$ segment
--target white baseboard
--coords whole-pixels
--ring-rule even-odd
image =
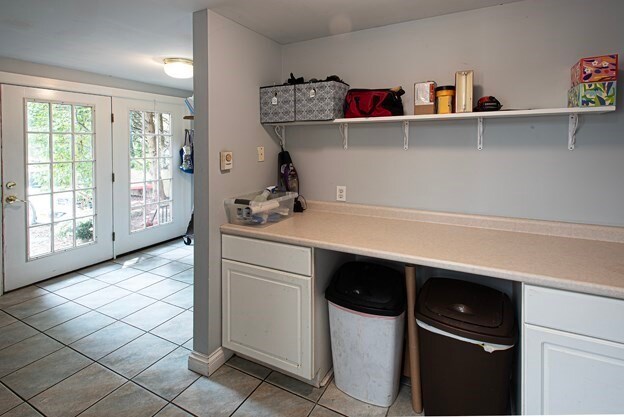
[[[221,347],[208,356],[195,351],[191,352],[188,359],[188,369],[205,376],[209,376],[222,366],[233,354],[230,350],[227,351]]]

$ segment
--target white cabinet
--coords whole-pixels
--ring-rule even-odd
[[[353,256],[345,254],[262,240],[228,235],[222,235],[222,339],[223,346],[243,356],[262,363],[316,386],[322,385],[331,368],[331,357],[327,303],[324,297],[324,292],[335,270]]]
[[[620,343],[624,321],[624,315],[618,314],[624,307],[624,301],[589,295],[525,285],[524,297],[525,317],[523,342],[524,396],[523,414],[603,414],[624,412],[624,344]]]
[[[233,261],[223,260],[222,264],[223,306],[223,345],[232,350],[308,379],[312,379],[311,330],[311,278]]]

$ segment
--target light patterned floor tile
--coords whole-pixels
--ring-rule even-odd
[[[128,254],[118,257],[111,262],[114,262],[120,264],[126,268],[131,266],[143,260],[148,259],[154,256],[150,255],[139,252],[133,252]]]
[[[23,402],[20,398],[3,385],[0,383],[0,415],[17,406]]]
[[[193,266],[181,262],[173,261],[157,268],[151,270],[150,272],[161,276],[170,277],[177,274],[189,269]]]
[[[59,290],[66,287],[90,279],[87,276],[73,272],[67,274],[38,283],[36,285],[48,291],[54,291]]]
[[[87,280],[55,291],[55,294],[68,299],[73,300],[103,288],[107,287],[109,284],[93,279]]]
[[[187,365],[190,352],[186,349],[182,348],[178,348],[135,377],[133,380],[144,387],[166,399],[171,400],[183,391],[201,376],[201,375],[189,370]]]
[[[171,319],[184,311],[185,310],[159,301],[122,319],[125,322],[131,325],[139,328],[143,330],[148,331]]]
[[[138,291],[152,285],[165,279],[165,277],[146,272],[123,281],[117,283],[116,285],[127,290],[132,291]]]
[[[326,387],[318,388],[298,380],[275,371],[273,371],[266,381],[286,390],[303,397],[314,402],[317,402],[324,392]]]
[[[93,278],[115,270],[120,269],[122,265],[109,261],[103,262],[78,271],[77,272],[83,275]]]
[[[22,404],[14,408],[10,411],[5,414],[2,414],[2,417],[41,417],[43,416],[39,413],[27,403],[22,403]]]
[[[174,275],[169,278],[176,280],[192,285],[194,284],[194,269],[192,268],[185,271],[175,275]]]
[[[74,417],[88,408],[106,396],[111,392],[123,384],[126,380],[96,363],[91,365],[38,395],[30,401],[35,407],[44,413],[47,417]]]
[[[194,296],[193,292],[194,290],[194,286],[190,286],[169,296],[161,300],[167,303],[172,304],[181,308],[187,309],[193,307],[194,301]]]
[[[359,401],[349,396],[338,389],[333,381],[332,381],[322,396],[318,404],[342,414],[363,417],[385,417],[388,408],[379,407]]]
[[[316,405],[310,415],[310,417],[342,417],[342,415],[323,407],[319,405]]]
[[[150,334],[145,334],[99,360],[100,363],[104,365],[127,378],[132,378],[177,348],[175,344],[169,342]]]
[[[62,348],[63,345],[41,333],[39,334],[6,348],[0,351],[0,377],[3,377]]]
[[[190,265],[194,265],[194,256],[195,255],[191,254],[177,260],[179,262],[185,263]]]
[[[171,251],[168,251],[162,254],[158,255],[158,256],[166,259],[175,260],[185,257],[189,255],[189,251],[183,248],[179,248]]]
[[[180,408],[170,403],[165,408],[155,415],[155,417],[193,417],[193,416]]]
[[[418,414],[413,410],[411,402],[412,397],[411,394],[411,389],[409,386],[401,384],[398,395],[396,399],[390,408],[389,408],[387,416],[390,417],[408,417],[419,416],[423,414]]]
[[[116,322],[95,332],[71,344],[72,348],[80,352],[93,360],[98,360],[144,334],[144,332],[136,328],[121,322]]]
[[[93,362],[92,361],[69,348],[65,347],[3,378],[2,382],[23,398],[29,399],[89,365]]]
[[[170,279],[165,279],[145,288],[139,291],[139,295],[140,294],[153,298],[160,300],[161,299],[171,295],[189,286],[182,282]]]
[[[0,298],[0,309],[6,310],[9,307],[37,297],[39,297],[45,294],[49,294],[49,292],[43,289],[36,286],[30,286],[3,294]]]
[[[98,276],[96,279],[100,281],[105,282],[109,284],[115,284],[143,273],[143,271],[134,268],[128,267],[123,267],[125,268],[115,270]]]
[[[193,337],[193,313],[186,311],[183,312],[150,331],[153,334],[179,345],[183,344]]]
[[[31,316],[25,319],[24,322],[37,329],[43,331],[72,319],[88,312],[89,309],[76,303],[70,301],[65,303]]]
[[[167,402],[150,392],[131,382],[128,382],[84,412],[80,417],[117,417],[121,416],[128,417],[150,417],[165,406]]]
[[[235,355],[227,361],[227,365],[244,372],[249,374],[257,378],[264,380],[271,373],[270,369],[264,366],[240,357]]]
[[[171,260],[166,259],[159,257],[152,257],[154,258],[147,259],[139,262],[133,265],[133,268],[139,269],[143,271],[149,271],[171,262]]]
[[[177,405],[186,410],[200,417],[223,417],[230,416],[262,381],[230,367],[223,366],[209,378],[201,377],[196,381],[173,401]]]
[[[45,333],[65,344],[70,344],[114,322],[115,320],[109,317],[95,311],[90,311],[90,312],[75,318],[64,323],[46,330]]]
[[[265,382],[258,388],[253,393],[241,406],[233,415],[233,417],[307,417],[314,406],[314,403]]]
[[[0,349],[3,349],[35,335],[39,333],[37,330],[21,322],[17,321],[5,327],[0,331]]]
[[[91,309],[95,309],[121,298],[131,294],[131,292],[125,289],[114,286],[110,286],[75,299],[74,301]]]
[[[68,300],[52,293],[48,293],[36,298],[34,298],[12,306],[5,309],[6,312],[19,319],[23,319],[56,306],[67,302]]]
[[[3,327],[16,322],[18,320],[13,317],[0,310],[0,327]]]
[[[126,297],[124,297],[97,309],[100,312],[116,319],[121,319],[142,309],[156,302],[156,300],[139,294],[134,293]]]

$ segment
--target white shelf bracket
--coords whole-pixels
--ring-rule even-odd
[[[277,137],[278,137],[279,141],[281,147],[284,148],[286,147],[286,126],[280,125],[276,125],[278,126],[274,126],[274,130]]]
[[[343,146],[344,150],[348,150],[348,124],[346,123],[341,123],[339,126],[339,130],[342,138],[343,140]]]
[[[409,121],[403,121],[403,142],[404,142],[403,146],[404,150],[408,150],[409,148]]]
[[[575,149],[576,139],[576,135],[578,128],[579,121],[578,114],[570,114],[569,117],[568,143],[568,149],[571,151]]]
[[[480,117],[476,120],[478,120],[477,141],[477,148],[480,152],[483,148],[483,131],[484,127],[483,123],[483,119],[484,118]]]

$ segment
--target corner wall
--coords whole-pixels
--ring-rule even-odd
[[[397,124],[349,126],[349,150],[344,150],[336,126],[288,127],[288,147],[300,176],[301,192],[309,200],[335,201],[336,185],[346,185],[348,202],[430,210],[624,226],[624,195],[621,191],[624,174],[624,115],[620,108],[615,114],[582,117],[575,151],[567,151],[567,117],[486,120],[483,152],[476,149],[476,121],[412,123],[410,127],[410,149],[404,152],[401,126]],[[283,47],[283,79],[292,71],[296,76],[321,79],[336,73],[353,87],[378,88],[402,85],[406,91],[404,106],[407,114],[413,114],[413,82],[435,79],[439,85],[454,84],[454,71],[462,69],[475,69],[475,100],[484,95],[495,95],[507,109],[565,107],[570,68],[579,58],[595,54],[618,53],[624,59],[624,27],[620,21],[624,13],[624,2],[616,0],[529,0],[287,45]],[[618,104],[622,106],[621,80]]]
[[[278,44],[213,12],[206,10],[194,13],[194,42],[196,123],[195,149],[197,161],[195,179],[195,225],[196,229],[195,268],[194,351],[208,355],[221,347],[221,243],[219,226],[227,221],[223,201],[227,198],[263,189],[276,181],[277,157],[279,146],[259,122],[258,95],[259,87],[279,82],[281,75],[281,49]],[[228,172],[220,172],[219,153],[226,150],[234,152],[233,169]],[[257,162],[256,146],[265,146],[265,162]]]

